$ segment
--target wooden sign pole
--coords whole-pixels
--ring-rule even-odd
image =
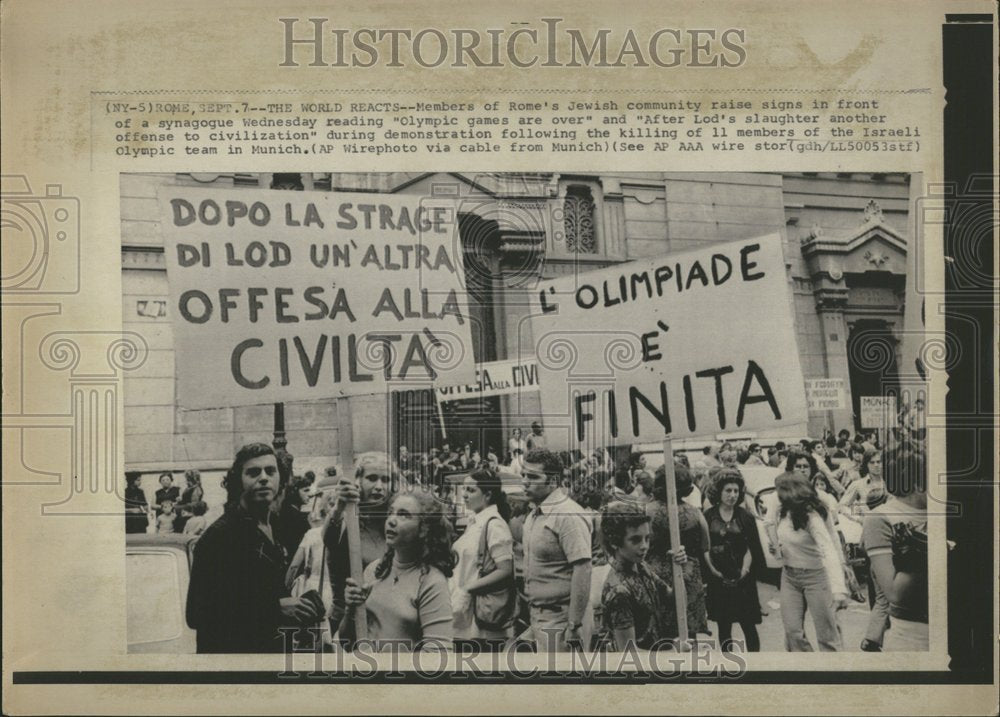
[[[671,547],[675,550],[681,545],[679,521],[678,500],[671,437],[663,438],[663,448],[668,520]],[[687,608],[687,598],[683,572],[683,566],[673,563],[672,569],[674,596],[677,620],[679,647],[687,644],[688,637]]]
[[[348,503],[345,508],[343,519],[347,532],[351,578],[360,586],[363,579],[363,566],[361,552],[358,503]],[[343,397],[337,399],[338,434],[340,462],[345,475],[350,475],[353,471],[353,434],[349,398]],[[363,604],[356,608],[354,619],[356,639],[364,639],[368,637],[366,608]]]

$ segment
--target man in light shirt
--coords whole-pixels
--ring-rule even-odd
[[[558,455],[546,449],[528,451],[522,471],[525,493],[536,507],[525,519],[523,534],[525,591],[530,607],[531,633],[540,652],[588,649],[593,626],[593,613],[590,603],[592,547],[591,524],[585,511],[559,487],[564,465]]]

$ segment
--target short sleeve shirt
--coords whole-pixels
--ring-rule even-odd
[[[896,572],[894,586],[895,600],[890,603],[890,616],[918,622],[928,622],[928,585],[926,543],[927,525],[926,512],[914,508],[896,499],[891,499],[867,514],[863,520],[862,544],[869,557],[891,554]]]
[[[571,590],[572,564],[584,560],[592,560],[591,525],[587,513],[560,488],[550,494],[533,513],[526,518],[523,535],[525,589],[529,602],[535,605],[563,602],[569,600]]]
[[[393,641],[403,640],[403,647],[415,651],[425,640],[438,647],[450,645],[453,637],[452,610],[447,578],[438,568],[418,564],[403,566],[394,564],[386,577],[377,580],[375,573],[379,563],[374,562],[365,569],[364,582],[373,586],[365,603],[369,631],[368,638],[374,641],[377,649],[385,649]]]
[[[512,544],[513,540],[510,529],[500,516],[496,505],[490,505],[472,518],[464,533],[456,541],[453,548],[458,557],[458,562],[451,580],[453,587],[463,588],[478,577],[479,548],[484,527],[488,525],[487,538],[487,549],[494,563],[513,558]]]
[[[630,564],[614,559],[602,590],[603,616],[604,627],[609,631],[633,628],[635,632],[636,646],[642,649],[649,649],[662,638],[666,636],[665,607],[670,599],[669,588],[664,582],[643,564]],[[625,645],[615,645],[619,649],[624,649]]]

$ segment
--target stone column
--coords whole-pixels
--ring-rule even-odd
[[[827,378],[842,378],[845,388],[845,409],[828,411],[823,421],[825,427],[835,431],[846,427],[853,431],[852,402],[850,387],[850,374],[847,350],[848,328],[844,314],[847,303],[847,289],[841,273],[836,271],[832,273],[813,277],[816,303],[823,341]]]

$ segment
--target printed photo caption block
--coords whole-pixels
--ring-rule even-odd
[[[762,430],[805,423],[807,416],[805,394],[794,329],[791,299],[779,235],[737,242],[712,244],[710,248],[621,264],[606,269],[543,281],[533,296],[532,327],[546,430],[551,436],[561,432],[569,445],[590,447],[658,441],[668,434],[674,438],[741,430]]]
[[[424,205],[422,197],[342,193],[204,189],[180,187],[160,189],[159,194],[176,350],[177,402],[187,409],[328,398],[385,392],[387,385],[472,382],[475,374],[457,215],[453,207]]]

